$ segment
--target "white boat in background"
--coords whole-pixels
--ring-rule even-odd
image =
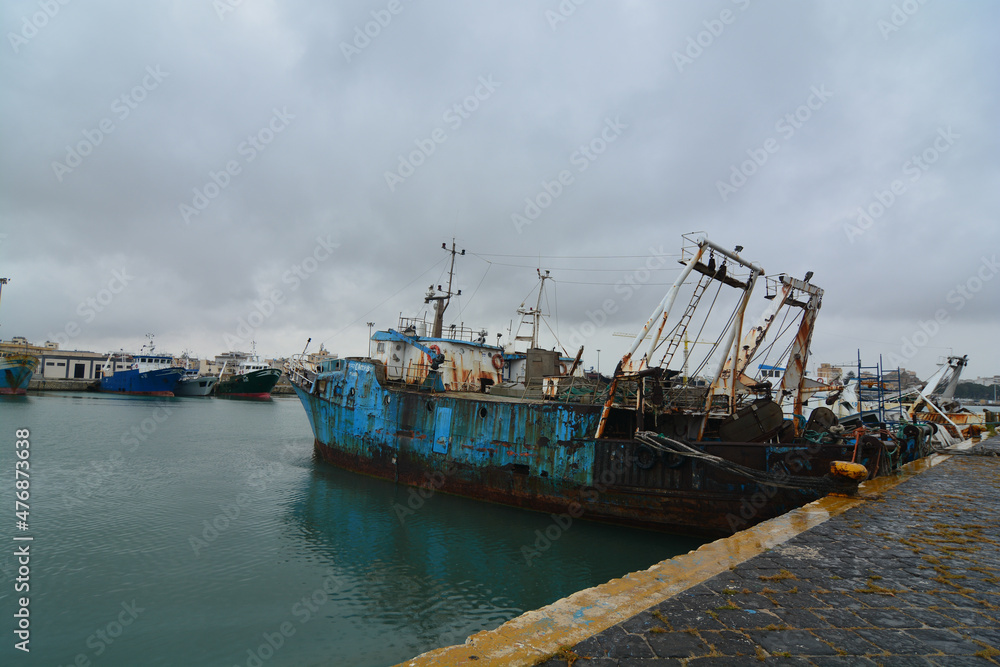
[[[199,376],[196,371],[188,371],[178,382],[174,390],[174,396],[209,396],[220,378],[215,376]]]
[[[986,430],[986,414],[973,412],[963,407],[954,398],[962,371],[968,363],[968,355],[963,356],[949,356],[919,392],[917,399],[910,407],[908,413],[908,419],[929,422],[937,425],[936,438],[940,443],[946,446],[954,444],[962,440],[977,437]]]
[[[181,358],[184,362],[185,371],[174,390],[174,395],[190,397],[195,396],[208,396],[211,394],[219,380],[219,376],[205,375],[200,375],[198,369],[192,367],[192,360],[189,352],[184,351]]]
[[[884,371],[880,363],[872,367],[862,367],[859,359],[857,376],[816,397],[829,407],[841,425],[852,428],[864,425],[871,427],[890,422],[903,423],[925,423],[933,432],[932,441],[938,447],[947,447],[967,439],[977,437],[986,430],[987,415],[963,407],[954,397],[962,371],[968,363],[968,356],[949,356],[939,365],[938,369],[923,385],[902,389],[899,371]]]

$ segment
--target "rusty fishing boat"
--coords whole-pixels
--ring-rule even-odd
[[[581,374],[582,346],[575,356],[539,348],[533,335],[523,351],[490,343],[486,331],[444,326],[442,317],[451,297],[456,247],[452,245],[448,288],[431,289],[423,302],[433,305],[433,319],[401,317],[397,328],[373,333],[368,356],[340,358],[295,355],[285,368],[313,428],[315,451],[333,465],[396,482],[528,509],[650,529],[723,536],[796,508],[829,492],[852,492],[860,481],[927,453],[929,430],[910,423],[891,428],[845,430],[827,407],[816,407],[803,419],[809,347],[824,290],[811,283],[811,271],[801,280],[782,274],[767,279],[761,266],[699,234],[687,234],[679,256],[681,271],[618,363],[610,382]],[[785,372],[777,385],[750,376],[750,364],[771,353],[786,331],[791,339],[782,356]],[[691,357],[685,346],[689,329],[697,340],[707,326],[715,334],[695,373],[687,373]],[[751,326],[746,311],[757,282],[765,282],[769,306]],[[726,301],[729,312],[712,311]]]

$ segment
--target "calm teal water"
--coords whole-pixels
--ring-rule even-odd
[[[437,494],[401,521],[393,506],[408,503],[409,489],[336,469],[313,458],[311,432],[297,398],[258,402],[189,398],[153,399],[87,394],[53,394],[0,401],[0,485],[4,547],[0,555],[0,613],[4,619],[0,662],[7,665],[191,665],[390,665],[435,647],[462,642],[470,633],[495,627],[518,614],[696,547],[696,540],[577,522],[528,567],[520,549],[552,524],[548,516]],[[30,655],[15,650],[12,615],[16,610],[14,535],[30,535]],[[15,428],[30,428],[30,530],[15,530],[13,477]]]

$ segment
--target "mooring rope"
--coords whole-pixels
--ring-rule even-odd
[[[810,477],[768,473],[745,466],[699,450],[684,442],[655,433],[646,431],[637,434],[636,439],[654,449],[665,453],[678,455],[702,461],[725,471],[745,477],[758,484],[800,490],[810,490],[822,494],[833,492],[848,492],[857,488],[857,482],[842,482],[826,477]]]
[[[946,447],[942,447],[930,442],[929,444],[934,453],[950,456],[956,455],[959,456],[974,456],[992,458],[1000,458],[1000,450],[981,448],[965,450],[953,450]]]

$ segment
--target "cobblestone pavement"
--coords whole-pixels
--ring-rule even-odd
[[[893,488],[882,497],[845,512],[775,548],[706,581],[580,643],[541,663],[546,667],[582,667],[680,665],[691,667],[781,665],[940,665],[1000,665],[1000,459],[977,456],[956,456]],[[993,438],[973,449],[1000,451],[1000,439]]]

